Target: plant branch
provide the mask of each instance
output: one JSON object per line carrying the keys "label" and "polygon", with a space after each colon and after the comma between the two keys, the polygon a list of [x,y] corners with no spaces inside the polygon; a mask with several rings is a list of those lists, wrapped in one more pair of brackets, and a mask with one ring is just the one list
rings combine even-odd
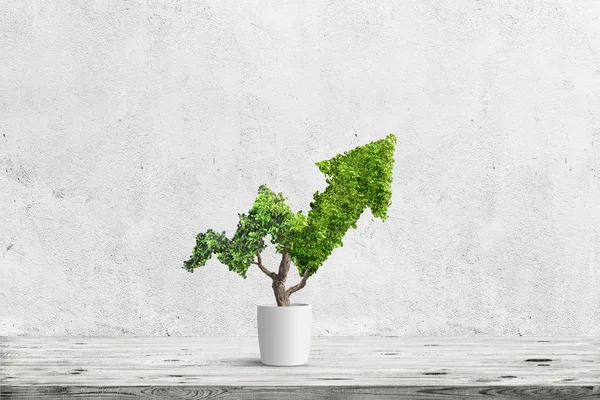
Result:
{"label": "plant branch", "polygon": [[256,256],[257,254],[257,261],[253,261],[252,263],[257,265],[263,273],[269,277],[274,280],[277,279],[277,274],[276,274],[268,269],[263,265],[262,260],[260,253],[260,252],[257,251]]}
{"label": "plant branch", "polygon": [[307,281],[310,275],[309,274],[309,270],[307,269],[302,277],[300,282],[290,287],[286,290],[288,296],[297,291],[305,287]]}

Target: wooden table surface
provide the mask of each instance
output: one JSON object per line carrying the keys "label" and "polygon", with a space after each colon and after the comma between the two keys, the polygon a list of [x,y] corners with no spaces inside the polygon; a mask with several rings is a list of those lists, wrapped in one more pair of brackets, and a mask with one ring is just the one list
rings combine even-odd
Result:
{"label": "wooden table surface", "polygon": [[0,337],[0,398],[64,399],[71,398],[103,398],[268,399],[384,399],[523,398],[600,399],[600,338],[485,338],[313,337],[309,364],[296,367],[270,367],[260,364],[257,338],[119,337]]}

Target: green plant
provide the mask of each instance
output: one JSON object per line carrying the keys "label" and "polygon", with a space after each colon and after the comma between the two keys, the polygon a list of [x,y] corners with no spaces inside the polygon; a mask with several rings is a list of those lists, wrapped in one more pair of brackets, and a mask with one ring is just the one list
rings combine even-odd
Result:
{"label": "green plant", "polygon": [[[240,214],[237,230],[230,240],[224,232],[218,233],[211,229],[197,235],[195,247],[189,260],[184,262],[184,268],[189,271],[202,266],[215,254],[220,262],[245,278],[248,268],[255,263],[264,274],[272,278],[272,286],[278,306],[287,306],[290,302],[290,295],[304,287],[308,278],[314,274],[329,256],[334,249],[343,245],[342,240],[349,228],[356,228],[356,223],[366,207],[370,208],[374,216],[385,221],[391,200],[391,190],[393,159],[396,137],[390,134],[385,138],[359,147],[316,164],[322,173],[326,174],[328,186],[323,193],[316,192],[307,215],[301,212],[293,213],[282,194],[273,192],[265,185],[260,185],[255,203],[247,214]],[[261,252],[268,246],[264,239],[268,237],[282,256],[277,273],[270,270],[262,263]],[[292,261],[302,278],[299,283],[286,288],[285,284]]]}

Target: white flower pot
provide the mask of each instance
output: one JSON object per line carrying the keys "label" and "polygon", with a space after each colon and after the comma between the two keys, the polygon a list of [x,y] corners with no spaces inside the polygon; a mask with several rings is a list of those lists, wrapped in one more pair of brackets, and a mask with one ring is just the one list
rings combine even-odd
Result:
{"label": "white flower pot", "polygon": [[259,345],[261,360],[263,364],[275,366],[292,366],[306,364],[308,360],[311,337],[312,315],[311,304],[297,304],[293,303],[285,307],[279,307],[275,305],[258,305],[257,314]]}

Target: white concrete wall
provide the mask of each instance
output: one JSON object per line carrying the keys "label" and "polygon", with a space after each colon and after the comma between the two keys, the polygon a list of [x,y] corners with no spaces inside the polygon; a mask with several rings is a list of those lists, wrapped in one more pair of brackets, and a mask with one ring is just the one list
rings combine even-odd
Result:
{"label": "white concrete wall", "polygon": [[180,268],[193,247],[195,234],[210,227],[234,232],[238,213],[249,210],[261,182],[288,196],[293,209],[307,209],[313,193],[326,185],[314,162],[394,132],[398,136],[391,216],[384,224],[366,212],[344,243],[294,299],[315,304],[314,333],[318,335],[600,335],[600,1],[399,1],[355,2],[251,1],[243,2],[183,0],[53,2],[12,0],[0,4],[0,335],[255,335],[255,305],[273,301],[269,280],[254,268],[245,281],[214,260],[193,275]]}

